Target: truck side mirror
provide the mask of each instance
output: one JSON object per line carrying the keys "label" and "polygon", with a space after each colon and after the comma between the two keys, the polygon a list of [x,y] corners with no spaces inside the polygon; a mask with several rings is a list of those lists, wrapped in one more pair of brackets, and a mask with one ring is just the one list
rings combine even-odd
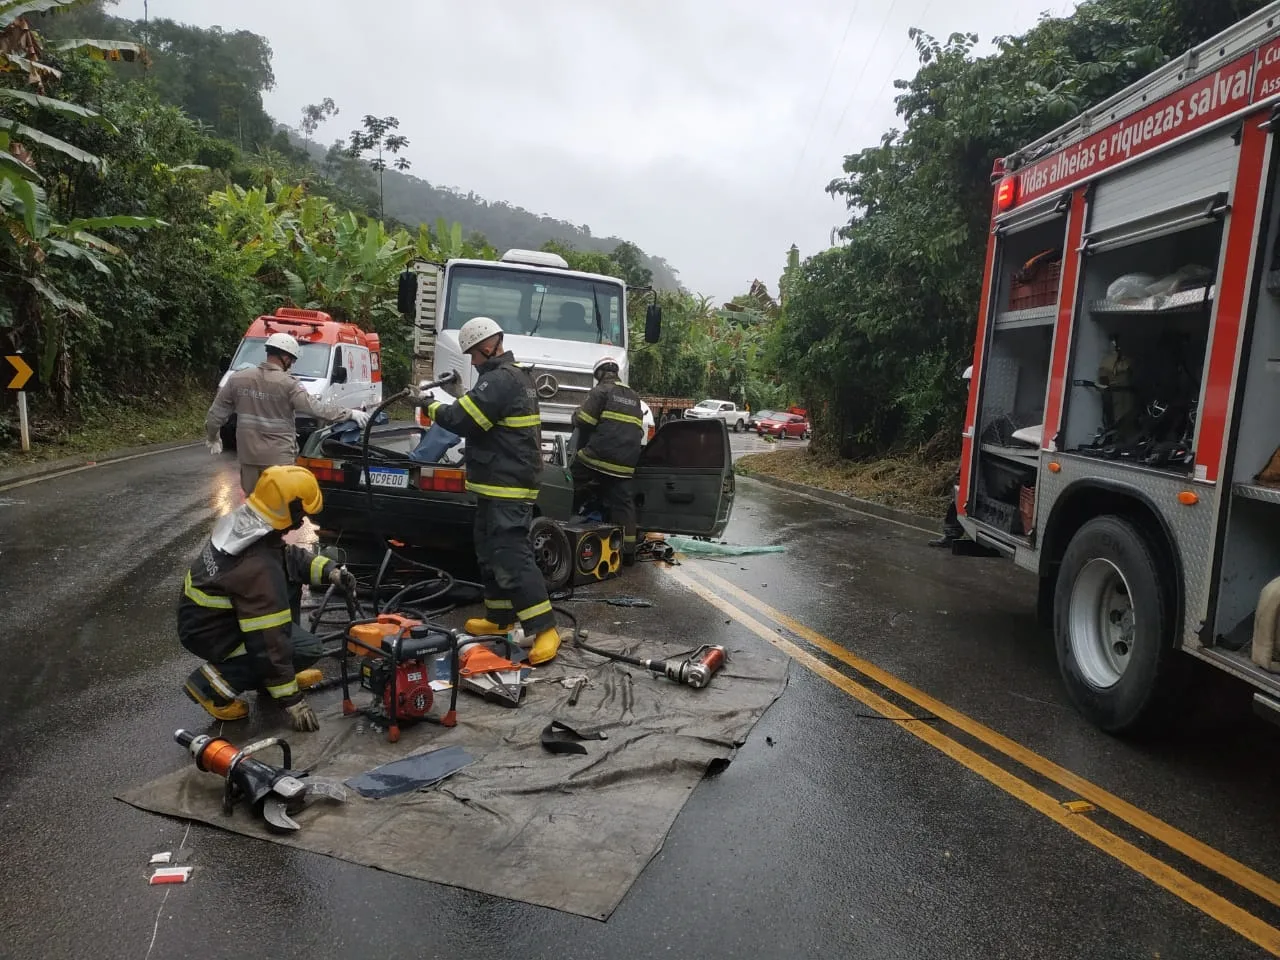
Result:
{"label": "truck side mirror", "polygon": [[400,273],[399,280],[397,302],[398,309],[401,314],[411,318],[416,312],[417,288],[417,274],[411,270],[407,270]]}
{"label": "truck side mirror", "polygon": [[334,384],[345,384],[348,380],[348,371],[346,367],[342,366],[337,366],[332,373],[331,382]]}
{"label": "truck side mirror", "polygon": [[645,335],[644,339],[648,343],[658,343],[661,336],[662,310],[658,304],[650,304],[647,308],[646,312]]}

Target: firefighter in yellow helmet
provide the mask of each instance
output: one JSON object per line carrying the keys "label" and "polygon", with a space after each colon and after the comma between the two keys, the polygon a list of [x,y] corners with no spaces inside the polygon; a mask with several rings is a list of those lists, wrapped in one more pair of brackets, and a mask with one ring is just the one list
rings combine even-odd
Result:
{"label": "firefighter in yellow helmet", "polygon": [[238,720],[249,712],[239,694],[257,688],[286,710],[296,731],[318,730],[319,721],[301,691],[320,679],[318,670],[308,670],[321,656],[320,640],[297,624],[299,584],[319,587],[330,583],[354,590],[354,576],[328,558],[283,542],[283,534],[300,526],[305,516],[320,512],[323,498],[314,476],[303,467],[284,465],[265,468],[246,502],[217,521],[209,539],[186,573],[178,611],[178,630],[181,643],[190,652],[208,661],[188,676],[183,691],[217,720]]}

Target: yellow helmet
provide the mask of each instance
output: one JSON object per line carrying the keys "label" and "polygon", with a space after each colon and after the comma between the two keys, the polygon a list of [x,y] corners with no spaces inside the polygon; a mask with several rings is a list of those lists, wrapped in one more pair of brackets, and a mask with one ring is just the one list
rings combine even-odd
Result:
{"label": "yellow helmet", "polygon": [[295,520],[291,506],[295,501],[299,501],[303,512],[309,515],[317,514],[323,508],[323,498],[315,477],[307,468],[294,465],[282,465],[265,468],[252,492],[247,501],[275,530],[287,530],[299,521]]}

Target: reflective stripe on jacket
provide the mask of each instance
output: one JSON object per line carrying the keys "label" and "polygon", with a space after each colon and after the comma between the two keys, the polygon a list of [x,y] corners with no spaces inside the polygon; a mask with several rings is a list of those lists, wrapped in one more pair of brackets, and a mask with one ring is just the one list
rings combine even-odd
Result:
{"label": "reflective stripe on jacket", "polygon": [[536,501],[542,464],[539,404],[532,379],[526,371],[516,365],[513,354],[508,351],[489,360],[479,368],[480,375],[474,388],[454,403],[429,402],[426,415],[445,429],[465,437],[466,488],[481,497]]}
{"label": "reflective stripe on jacket", "polygon": [[178,611],[178,631],[184,647],[214,664],[244,654],[252,657],[260,681],[272,697],[288,706],[300,697],[293,666],[291,582],[321,586],[327,581],[331,560],[300,547],[282,544],[278,535],[270,535],[235,557],[217,550],[209,540],[186,573]]}
{"label": "reflective stripe on jacket", "polygon": [[592,389],[572,419],[579,432],[579,446],[577,457],[582,463],[599,472],[618,477],[632,477],[641,454],[644,429],[639,396],[628,386],[619,382],[614,376],[607,374]]}
{"label": "reflective stripe on jacket", "polygon": [[296,378],[278,366],[265,361],[256,367],[241,370],[231,375],[218,393],[206,416],[207,440],[217,439],[220,429],[234,413],[237,419],[236,430],[238,462],[261,467],[294,463],[297,456],[297,439],[294,412],[308,414],[324,421],[333,421],[345,418],[348,408],[312,396]]}

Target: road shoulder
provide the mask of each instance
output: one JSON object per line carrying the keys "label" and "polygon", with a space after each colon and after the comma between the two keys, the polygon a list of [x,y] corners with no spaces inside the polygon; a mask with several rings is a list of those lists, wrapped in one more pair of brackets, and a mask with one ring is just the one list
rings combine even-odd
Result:
{"label": "road shoulder", "polygon": [[76,456],[38,462],[0,469],[0,485],[18,481],[33,480],[85,467],[105,465],[112,462],[194,445],[198,440],[185,439],[113,450],[96,454],[82,454]]}
{"label": "road shoulder", "polygon": [[790,492],[801,494],[815,500],[906,525],[927,532],[936,533],[941,531],[941,521],[937,518],[923,516],[870,501],[812,486],[785,480],[738,468],[738,478],[757,482]]}

